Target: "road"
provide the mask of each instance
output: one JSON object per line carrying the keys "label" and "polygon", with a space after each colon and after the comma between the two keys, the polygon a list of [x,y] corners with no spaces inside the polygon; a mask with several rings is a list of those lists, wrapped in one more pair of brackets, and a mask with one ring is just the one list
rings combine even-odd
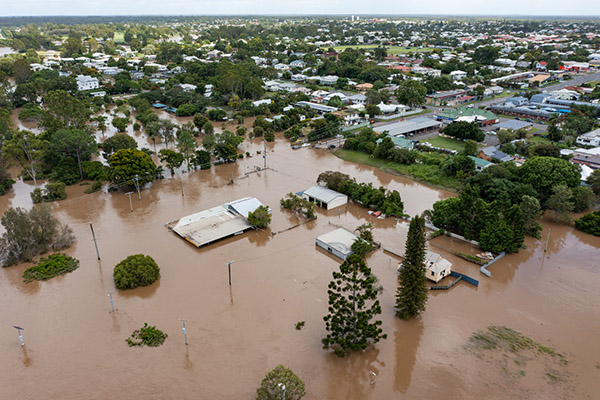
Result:
{"label": "road", "polygon": [[600,72],[596,72],[588,74],[582,75],[577,75],[572,78],[574,79],[564,81],[559,83],[547,86],[543,88],[543,92],[548,92],[562,89],[568,86],[577,86],[587,82],[593,81],[600,80]]}

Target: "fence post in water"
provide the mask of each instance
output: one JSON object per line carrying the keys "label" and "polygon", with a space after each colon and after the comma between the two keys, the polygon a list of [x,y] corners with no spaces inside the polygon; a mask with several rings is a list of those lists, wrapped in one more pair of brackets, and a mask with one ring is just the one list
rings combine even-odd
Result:
{"label": "fence post in water", "polygon": [[100,260],[99,250],[98,249],[97,242],[95,236],[95,234],[93,228],[92,223],[90,223],[91,233],[92,231],[93,240],[94,242],[97,255],[97,259]]}
{"label": "fence post in water", "polygon": [[548,245],[551,229],[550,227],[548,233],[548,234],[545,246],[544,252],[547,252]]}

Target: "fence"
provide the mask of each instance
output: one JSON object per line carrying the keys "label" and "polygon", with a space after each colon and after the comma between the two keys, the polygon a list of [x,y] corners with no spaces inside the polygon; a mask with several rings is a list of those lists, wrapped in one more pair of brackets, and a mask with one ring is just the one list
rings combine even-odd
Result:
{"label": "fence", "polygon": [[495,258],[480,268],[480,272],[487,276],[487,277],[491,277],[491,272],[487,270],[488,267],[497,261],[505,256],[505,252],[502,252]]}
{"label": "fence", "polygon": [[380,115],[376,116],[376,119],[381,120],[389,120],[403,117],[410,116],[416,114],[417,114],[423,111],[422,109],[416,109],[418,110],[413,110],[405,112],[395,113],[397,114],[385,115]]}

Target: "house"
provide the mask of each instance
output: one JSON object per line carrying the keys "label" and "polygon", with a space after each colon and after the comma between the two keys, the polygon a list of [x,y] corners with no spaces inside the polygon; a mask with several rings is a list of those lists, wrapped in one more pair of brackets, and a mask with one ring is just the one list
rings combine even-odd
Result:
{"label": "house", "polygon": [[577,138],[576,143],[580,145],[584,145],[591,146],[595,147],[600,146],[600,128],[595,130],[594,130],[587,133],[583,134]]}
{"label": "house", "polygon": [[289,64],[291,68],[303,68],[307,65],[306,64],[304,61],[300,60],[295,60],[291,62]]}
{"label": "house", "polygon": [[320,83],[323,85],[333,86],[338,80],[339,79],[338,76],[333,75],[329,75],[320,78]]}
{"label": "house", "polygon": [[493,165],[494,164],[486,160],[472,156],[467,156],[474,161],[475,165],[475,170],[476,172],[480,172],[491,165]]}
{"label": "house", "polygon": [[502,152],[495,147],[492,146],[481,149],[477,157],[491,162],[494,159],[498,160],[502,162],[512,161],[513,157]]}
{"label": "house", "polygon": [[99,88],[99,82],[97,78],[89,76],[83,75],[78,75],[76,78],[78,89],[80,91],[90,90]]}
{"label": "house", "polygon": [[546,71],[548,66],[548,63],[544,61],[541,61],[536,63],[536,69],[539,71]]}
{"label": "house", "polygon": [[300,101],[295,104],[296,107],[308,107],[316,111],[321,115],[332,112],[337,111],[337,108],[321,104],[304,101]]}
{"label": "house", "polygon": [[359,84],[354,87],[359,91],[367,91],[373,88],[373,84],[369,83],[362,83],[364,84]]}
{"label": "house", "polygon": [[344,110],[331,113],[344,121],[344,125],[349,126],[357,123],[362,120],[358,111],[354,109],[344,109]]}
{"label": "house", "polygon": [[536,84],[540,86],[544,84],[549,82],[551,78],[551,75],[545,74],[540,74],[528,80],[529,84],[532,85]]}
{"label": "house", "polygon": [[328,210],[339,207],[348,203],[348,199],[347,195],[342,194],[327,188],[321,186],[315,185],[317,186],[312,186],[301,193],[301,197],[311,202],[313,202],[317,205],[325,208]]}
{"label": "house", "polygon": [[505,104],[512,104],[515,106],[521,106],[527,104],[528,101],[527,98],[523,97],[513,97],[511,98],[510,98],[505,101]]}
{"label": "house", "polygon": [[366,104],[366,100],[367,100],[366,96],[362,94],[355,94],[357,95],[353,95],[348,98],[351,103],[354,104]]}
{"label": "house", "polygon": [[344,260],[353,253],[351,246],[358,238],[357,236],[341,228],[319,236],[315,239],[316,245],[338,257],[343,260]]}
{"label": "house", "polygon": [[570,159],[572,163],[580,165],[589,167],[593,170],[600,169],[600,155],[596,155],[586,156],[577,155]]}
{"label": "house", "polygon": [[263,104],[269,105],[273,102],[272,101],[271,99],[265,99],[261,100],[253,101],[252,104],[254,107],[258,107]]}
{"label": "house", "polygon": [[467,77],[467,72],[458,70],[450,72],[450,77],[454,80],[459,80],[459,81]]}
{"label": "house", "polygon": [[291,80],[295,82],[302,82],[306,80],[307,78],[307,76],[303,74],[294,74],[291,76]]}
{"label": "house", "polygon": [[450,275],[452,268],[452,264],[447,260],[440,256],[439,254],[428,251],[427,250],[425,258],[425,270],[426,278],[436,283],[437,283],[445,277]]}
{"label": "house", "polygon": [[197,86],[192,84],[179,84],[180,87],[186,92],[194,92],[197,88]]}
{"label": "house", "polygon": [[443,91],[432,94],[426,96],[426,103],[432,105],[438,106],[453,101],[462,96],[466,96],[466,92],[463,90],[455,90],[451,91]]}

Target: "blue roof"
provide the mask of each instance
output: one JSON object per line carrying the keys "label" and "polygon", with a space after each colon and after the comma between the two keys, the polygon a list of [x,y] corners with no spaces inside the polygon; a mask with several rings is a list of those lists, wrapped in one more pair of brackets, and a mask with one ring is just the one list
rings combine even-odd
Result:
{"label": "blue roof", "polygon": [[160,103],[156,103],[152,104],[153,107],[158,108],[163,108],[168,107],[164,104]]}

